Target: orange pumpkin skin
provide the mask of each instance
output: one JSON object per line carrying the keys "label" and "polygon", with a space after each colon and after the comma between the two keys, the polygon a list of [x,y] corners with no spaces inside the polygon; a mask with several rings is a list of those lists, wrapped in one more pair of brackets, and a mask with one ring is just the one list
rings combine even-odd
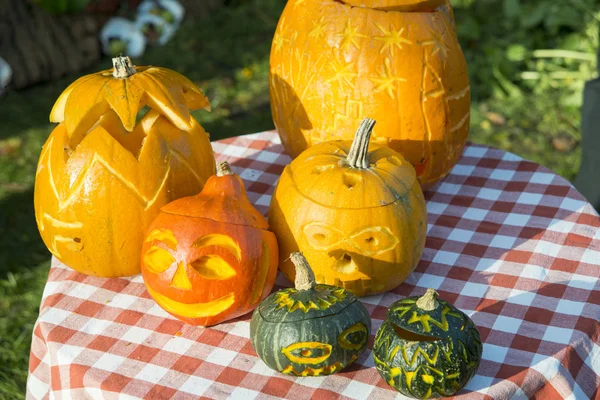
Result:
{"label": "orange pumpkin skin", "polygon": [[[34,199],[36,219],[42,239],[52,254],[66,265],[82,273],[103,277],[110,277],[134,275],[140,272],[140,252],[147,228],[162,206],[175,199],[197,193],[214,171],[214,158],[208,135],[196,121],[190,117],[188,108],[208,107],[208,100],[190,81],[175,72],[159,68],[139,67],[136,74],[128,78],[111,78],[111,71],[104,71],[81,78],[72,84],[61,96],[51,114],[51,120],[60,123],[50,135],[41,152],[36,175]],[[155,106],[136,124],[136,113],[146,104]],[[134,96],[139,100],[128,105],[119,103],[125,99],[133,102]],[[154,86],[150,87],[146,81],[152,81]]]}
{"label": "orange pumpkin skin", "polygon": [[273,194],[269,211],[269,223],[277,238],[280,248],[280,270],[293,282],[295,278],[295,267],[284,254],[300,251],[309,262],[318,283],[339,286],[359,296],[373,295],[391,290],[401,284],[415,269],[421,257],[426,242],[427,218],[426,203],[412,165],[398,153],[387,147],[375,144],[368,145],[368,138],[362,150],[369,166],[358,168],[350,162],[352,149],[356,140],[352,141],[332,141],[315,145],[304,152],[285,168]]}
{"label": "orange pumpkin skin", "polygon": [[372,142],[391,147],[406,157],[416,169],[419,182],[426,189],[448,174],[461,155],[468,135],[470,118],[470,89],[466,63],[455,33],[452,10],[447,0],[348,0],[339,1],[290,0],[281,16],[273,41],[270,59],[270,93],[273,118],[285,149],[294,158],[307,148],[321,142],[339,139],[351,140],[356,127],[365,116],[377,120]]}
{"label": "orange pumpkin skin", "polygon": [[248,202],[242,180],[236,175],[211,176],[202,192],[198,195],[177,200],[163,207],[160,213],[150,226],[142,251],[142,274],[149,293],[160,306],[172,315],[192,325],[209,326],[243,315],[251,311],[270,293],[276,277],[278,260],[278,245],[274,234],[268,230],[267,220]]}

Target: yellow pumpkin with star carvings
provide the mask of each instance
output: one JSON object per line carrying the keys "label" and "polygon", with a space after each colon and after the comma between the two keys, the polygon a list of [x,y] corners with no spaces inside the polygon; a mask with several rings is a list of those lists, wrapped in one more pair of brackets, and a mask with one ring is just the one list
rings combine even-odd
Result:
{"label": "yellow pumpkin with star carvings", "polygon": [[374,143],[388,146],[404,155],[415,168],[419,182],[425,190],[448,174],[461,156],[469,130],[470,114],[470,89],[466,63],[455,32],[452,11],[449,0],[289,0],[281,16],[273,41],[270,57],[270,91],[273,119],[286,151],[294,158],[307,148],[322,142],[339,139],[351,140],[360,121],[367,116],[378,121],[372,139]]}

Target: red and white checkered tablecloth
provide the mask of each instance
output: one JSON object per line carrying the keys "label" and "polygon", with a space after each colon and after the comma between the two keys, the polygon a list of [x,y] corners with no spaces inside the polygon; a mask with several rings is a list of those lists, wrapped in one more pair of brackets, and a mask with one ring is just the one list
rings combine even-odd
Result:
{"label": "red and white checkered tablecloth", "polygon": [[[373,317],[372,335],[379,328],[388,306],[404,296],[420,295],[430,286],[473,318],[483,339],[483,358],[477,374],[460,393],[459,399],[507,398],[568,399],[600,398],[600,216],[567,181],[544,168],[509,153],[477,145],[468,145],[459,163],[445,180],[426,193],[428,212],[428,238],[420,265],[404,284],[392,292],[361,299]],[[328,377],[291,377],[274,372],[258,359],[249,342],[249,315],[208,329],[191,326],[172,318],[151,300],[140,277],[100,279],[73,272],[54,259],[34,330],[27,387],[27,398],[86,399],[122,399],[259,398],[330,398],[379,399],[402,398],[381,379],[373,364],[370,348],[347,370]],[[274,186],[288,159],[275,132],[265,132],[213,142],[218,160],[228,160],[246,184],[250,200],[266,214]],[[289,285],[280,273],[275,289]]]}

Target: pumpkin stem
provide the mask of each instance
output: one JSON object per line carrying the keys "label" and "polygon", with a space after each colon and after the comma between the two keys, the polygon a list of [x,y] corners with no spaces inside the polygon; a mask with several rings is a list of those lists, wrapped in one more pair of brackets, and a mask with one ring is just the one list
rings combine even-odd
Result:
{"label": "pumpkin stem", "polygon": [[301,252],[293,252],[290,256],[291,261],[295,266],[295,286],[296,290],[309,290],[315,287],[315,277],[313,272],[308,262]]}
{"label": "pumpkin stem", "polygon": [[434,289],[428,288],[425,294],[417,300],[416,305],[420,308],[426,311],[431,311],[435,309],[439,304],[436,299],[438,294]]}
{"label": "pumpkin stem", "polygon": [[366,169],[369,164],[367,158],[370,137],[376,121],[366,117],[361,123],[357,131],[356,131],[350,151],[347,157],[347,162],[351,167],[359,169]]}
{"label": "pumpkin stem", "polygon": [[220,177],[222,176],[229,175],[233,175],[233,173],[228,162],[224,161],[217,164],[217,171],[216,175]]}
{"label": "pumpkin stem", "polygon": [[120,55],[112,59],[113,63],[113,78],[127,78],[136,73],[136,69],[128,56]]}

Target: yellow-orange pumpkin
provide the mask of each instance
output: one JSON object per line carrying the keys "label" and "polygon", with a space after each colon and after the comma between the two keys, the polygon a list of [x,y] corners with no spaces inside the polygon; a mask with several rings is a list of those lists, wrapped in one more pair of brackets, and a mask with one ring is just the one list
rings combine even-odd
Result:
{"label": "yellow-orange pumpkin", "polygon": [[[373,144],[368,152],[369,140],[374,121],[366,119],[357,131],[354,142],[341,140],[322,143],[309,148],[285,168],[273,195],[269,212],[269,223],[278,240],[282,255],[301,251],[312,267],[317,282],[342,287],[360,296],[388,291],[399,285],[415,268],[420,259],[425,243],[427,223],[426,205],[412,165],[398,153],[388,147]],[[279,267],[290,280],[294,281],[295,269],[290,261],[281,256]]]}
{"label": "yellow-orange pumpkin", "polygon": [[456,36],[452,11],[448,0],[290,0],[281,16],[273,41],[270,60],[270,90],[272,114],[286,151],[294,158],[311,145],[334,139],[352,139],[356,125],[366,116],[378,121],[372,140],[376,143],[386,145],[403,154],[415,167],[419,181],[425,189],[448,174],[461,155],[468,134],[470,117],[470,89],[465,59]]}
{"label": "yellow-orange pumpkin", "polygon": [[176,200],[162,208],[161,212],[151,225],[142,250],[142,274],[149,293],[162,308],[179,319],[194,325],[209,326],[240,316],[252,310],[271,292],[277,272],[278,250],[275,235],[269,231],[267,221],[248,201],[242,180],[230,170],[229,165],[225,162],[219,165],[217,175],[209,178],[202,192],[197,195]]}
{"label": "yellow-orange pumpkin", "polygon": [[[140,253],[145,232],[161,206],[175,199],[197,193],[215,170],[214,157],[208,135],[190,114],[190,110],[209,108],[208,98],[190,81],[174,71],[156,67],[134,67],[126,56],[113,59],[115,68],[82,77],[69,86],[60,96],[51,112],[50,121],[59,123],[45,143],[39,160],[35,185],[35,214],[40,233],[48,249],[64,264],[82,273],[104,277],[126,276],[140,273]],[[150,108],[137,124],[138,112],[146,106]]]}

